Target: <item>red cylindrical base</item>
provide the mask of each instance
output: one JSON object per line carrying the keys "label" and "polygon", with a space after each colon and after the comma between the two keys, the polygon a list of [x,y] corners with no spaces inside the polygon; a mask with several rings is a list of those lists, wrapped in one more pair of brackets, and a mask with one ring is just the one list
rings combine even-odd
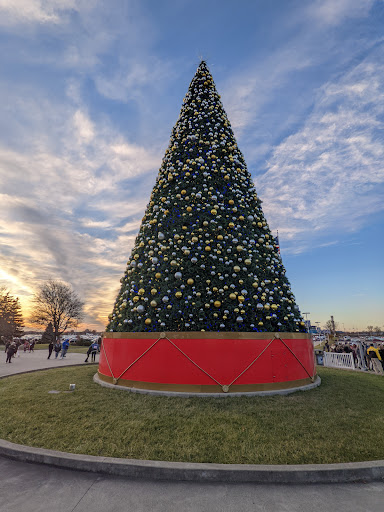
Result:
{"label": "red cylindrical base", "polygon": [[313,345],[309,335],[300,333],[249,333],[169,332],[165,333],[105,333],[100,356],[98,376],[102,381],[139,389],[195,393],[242,392],[250,392],[280,390],[308,385],[314,381],[316,373]]}

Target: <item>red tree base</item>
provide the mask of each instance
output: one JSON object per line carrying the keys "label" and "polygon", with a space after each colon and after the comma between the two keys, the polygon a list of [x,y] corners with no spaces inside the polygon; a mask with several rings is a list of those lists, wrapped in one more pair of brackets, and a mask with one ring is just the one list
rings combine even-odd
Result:
{"label": "red tree base", "polygon": [[98,372],[99,378],[103,381],[133,388],[160,391],[196,393],[249,392],[281,390],[305,386],[314,382],[316,374],[313,346],[310,335],[299,333],[267,333],[227,332],[223,333],[207,332],[123,333],[109,333],[104,334]]}

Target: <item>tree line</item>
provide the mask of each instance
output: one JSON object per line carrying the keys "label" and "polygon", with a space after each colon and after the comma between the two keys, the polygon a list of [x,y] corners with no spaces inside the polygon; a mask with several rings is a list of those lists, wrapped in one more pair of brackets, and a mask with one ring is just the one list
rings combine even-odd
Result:
{"label": "tree line", "polygon": [[[71,328],[76,327],[83,318],[84,314],[83,310],[84,304],[79,297],[72,289],[69,285],[57,280],[49,280],[40,287],[33,299],[33,306],[31,318],[32,323],[46,327],[43,339],[56,341],[65,331]],[[4,288],[0,288],[0,342],[5,343],[15,337],[20,337],[23,333],[24,321],[18,297],[14,297]]]}

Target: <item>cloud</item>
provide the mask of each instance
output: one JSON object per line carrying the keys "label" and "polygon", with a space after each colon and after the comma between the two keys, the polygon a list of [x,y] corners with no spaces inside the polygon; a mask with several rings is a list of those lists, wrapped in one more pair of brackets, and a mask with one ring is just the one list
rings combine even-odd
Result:
{"label": "cloud", "polygon": [[276,147],[268,164],[268,171],[256,178],[256,185],[264,204],[264,210],[271,226],[283,233],[285,238],[292,240],[291,250],[297,252],[304,250],[312,240],[333,232],[352,232],[362,227],[372,215],[384,210],[384,150],[381,133],[384,128],[384,75],[383,48],[379,46],[359,64],[353,67],[337,80],[325,84],[318,92],[313,109],[300,130],[283,141]]}
{"label": "cloud", "polygon": [[0,0],[0,24],[4,25],[40,23],[51,23],[58,24],[61,20],[61,15],[63,11],[76,10],[76,0]]}
{"label": "cloud", "polygon": [[[161,162],[161,153],[130,142],[120,133],[91,119],[81,106],[59,108],[60,116],[60,144],[53,144],[48,134],[54,139],[59,135],[51,129],[50,117],[55,115],[55,104],[46,103],[46,110],[31,133],[19,132],[19,148],[12,149],[0,146],[0,174],[2,214],[0,221],[0,284],[12,285],[12,293],[19,296],[27,317],[31,303],[30,299],[39,284],[50,278],[58,278],[72,285],[87,304],[87,323],[102,328],[107,318],[101,319],[103,309],[97,306],[98,302],[112,306],[123,269],[136,235],[132,230],[139,225],[149,194],[146,181],[141,178],[149,173],[155,175]],[[30,140],[23,151],[23,136]],[[33,106],[28,112],[33,116],[34,111],[33,100],[29,100]]]}
{"label": "cloud", "polygon": [[138,101],[142,101],[144,97],[148,100],[146,92],[147,88],[157,89],[170,81],[174,78],[175,73],[169,63],[154,57],[140,56],[135,55],[128,59],[121,59],[117,68],[112,74],[102,73],[97,73],[94,78],[96,87],[99,93],[108,98],[125,102],[132,100]]}
{"label": "cloud", "polygon": [[86,142],[90,142],[94,137],[94,130],[92,122],[89,119],[81,110],[77,110],[73,116],[74,126],[77,131],[78,136]]}
{"label": "cloud", "polygon": [[329,25],[333,26],[339,24],[346,19],[351,18],[358,18],[367,16],[375,1],[376,0],[336,0],[316,0],[311,2],[307,9],[307,14],[313,19],[325,25]]}

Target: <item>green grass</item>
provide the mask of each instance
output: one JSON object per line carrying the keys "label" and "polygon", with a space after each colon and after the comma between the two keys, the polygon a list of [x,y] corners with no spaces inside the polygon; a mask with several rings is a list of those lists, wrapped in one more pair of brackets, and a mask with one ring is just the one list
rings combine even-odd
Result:
{"label": "green grass", "polygon": [[[323,382],[319,388],[286,396],[225,398],[227,399],[157,397],[104,388],[92,382],[95,367],[72,367],[45,371],[0,379],[0,438],[18,443],[70,452],[106,456],[175,461],[230,463],[273,464],[328,463],[384,459],[384,377],[340,370],[318,369]],[[49,390],[68,390],[70,383],[76,383],[76,391],[71,393],[48,394]]]}

